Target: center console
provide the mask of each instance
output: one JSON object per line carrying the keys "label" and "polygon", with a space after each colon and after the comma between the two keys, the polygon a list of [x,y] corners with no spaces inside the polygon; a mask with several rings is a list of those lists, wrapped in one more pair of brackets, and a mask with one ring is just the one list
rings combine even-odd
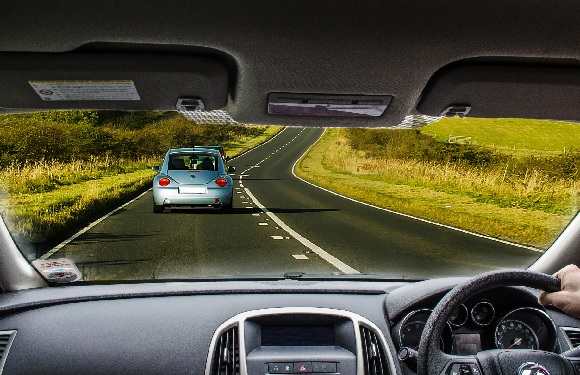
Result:
{"label": "center console", "polygon": [[217,329],[212,341],[212,356],[208,359],[206,375],[236,374],[245,375],[295,374],[348,375],[377,374],[385,375],[394,373],[393,361],[386,347],[386,342],[382,333],[373,323],[358,315],[347,311],[317,308],[277,308],[246,312],[230,319]]}

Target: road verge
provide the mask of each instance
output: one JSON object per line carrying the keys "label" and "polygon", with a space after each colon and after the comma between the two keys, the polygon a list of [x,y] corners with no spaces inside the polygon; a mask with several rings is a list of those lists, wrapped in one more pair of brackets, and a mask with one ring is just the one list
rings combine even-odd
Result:
{"label": "road verge", "polygon": [[478,202],[476,198],[460,194],[452,194],[409,182],[405,184],[400,175],[390,176],[384,171],[376,173],[356,167],[374,162],[349,148],[341,129],[328,129],[320,139],[296,165],[295,171],[298,176],[314,184],[366,203],[416,217],[484,235],[544,250],[557,236],[569,221],[571,217],[538,211],[512,207],[502,207],[493,204]]}

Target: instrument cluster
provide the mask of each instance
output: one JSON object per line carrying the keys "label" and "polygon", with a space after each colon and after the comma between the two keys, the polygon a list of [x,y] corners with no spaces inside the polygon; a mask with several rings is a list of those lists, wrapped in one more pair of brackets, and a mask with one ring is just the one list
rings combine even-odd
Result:
{"label": "instrument cluster", "polygon": [[[472,355],[484,350],[497,349],[534,349],[554,352],[556,350],[557,334],[556,325],[541,306],[528,303],[521,305],[505,304],[505,298],[500,302],[480,296],[463,303],[451,313],[440,339],[440,347],[443,352],[456,355]],[[422,332],[433,309],[424,307],[415,309],[406,314],[393,328],[393,337],[399,349],[406,347],[418,350]]]}

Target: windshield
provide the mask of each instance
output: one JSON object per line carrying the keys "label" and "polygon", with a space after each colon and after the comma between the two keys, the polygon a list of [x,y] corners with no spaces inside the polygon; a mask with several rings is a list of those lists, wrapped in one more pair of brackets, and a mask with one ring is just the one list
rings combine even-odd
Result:
{"label": "windshield", "polygon": [[254,277],[305,274],[328,276],[355,274],[417,278],[475,274],[492,269],[527,268],[550,246],[578,211],[580,151],[574,147],[580,128],[576,123],[517,119],[416,118],[406,124],[407,129],[307,128],[238,124],[199,124],[175,112],[56,111],[0,116],[0,153],[3,218],[24,255],[32,263],[64,259],[75,265],[83,276],[74,281],[103,281]]}

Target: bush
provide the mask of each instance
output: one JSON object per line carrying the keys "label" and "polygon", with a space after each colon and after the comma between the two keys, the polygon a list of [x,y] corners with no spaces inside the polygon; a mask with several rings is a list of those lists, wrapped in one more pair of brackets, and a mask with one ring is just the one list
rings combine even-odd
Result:
{"label": "bush", "polygon": [[501,169],[508,178],[524,178],[532,172],[538,173],[544,178],[550,180],[580,180],[580,150],[572,150],[564,154],[552,156],[529,156],[517,157],[501,153],[481,146],[454,144],[438,141],[434,138],[417,130],[367,129],[347,129],[346,134],[350,147],[364,153],[367,157],[385,159],[414,160],[444,165],[449,164],[460,167],[493,170]]}
{"label": "bush", "polygon": [[91,111],[47,111],[45,112],[38,112],[27,115],[24,115],[39,122],[50,121],[50,122],[72,124],[78,124],[93,125],[97,124],[98,120],[98,116],[97,112]]}
{"label": "bush", "polygon": [[19,115],[0,116],[0,165],[20,164],[33,162],[38,160],[66,162],[73,160],[89,160],[94,157],[111,156],[118,158],[136,159],[146,157],[162,157],[169,148],[186,147],[202,144],[226,144],[243,136],[256,135],[262,132],[263,128],[213,124],[203,125],[195,124],[179,114],[163,112],[103,112],[79,111],[56,111]]}

